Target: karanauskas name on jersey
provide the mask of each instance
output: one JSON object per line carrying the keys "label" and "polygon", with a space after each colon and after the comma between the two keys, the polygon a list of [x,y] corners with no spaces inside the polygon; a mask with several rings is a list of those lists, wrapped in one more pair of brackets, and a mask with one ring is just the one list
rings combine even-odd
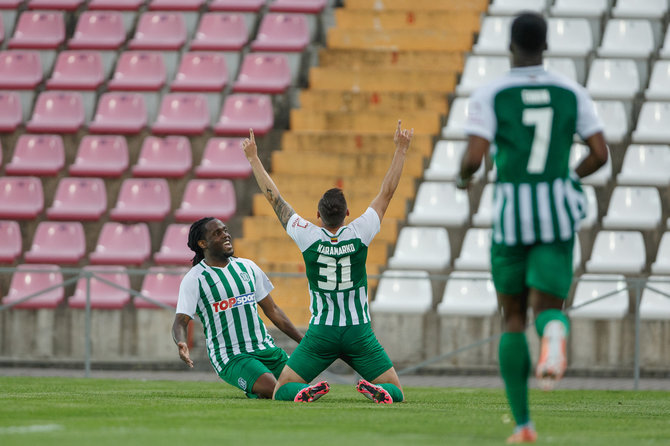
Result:
{"label": "karanauskas name on jersey", "polygon": [[343,255],[355,252],[356,249],[352,243],[340,246],[333,246],[322,244],[318,245],[317,250],[318,253],[326,255],[337,256]]}
{"label": "karanauskas name on jersey", "polygon": [[221,311],[226,311],[226,310],[241,306],[246,304],[255,302],[254,293],[252,292],[240,296],[228,298],[218,302],[214,302],[212,305],[213,310],[217,313]]}

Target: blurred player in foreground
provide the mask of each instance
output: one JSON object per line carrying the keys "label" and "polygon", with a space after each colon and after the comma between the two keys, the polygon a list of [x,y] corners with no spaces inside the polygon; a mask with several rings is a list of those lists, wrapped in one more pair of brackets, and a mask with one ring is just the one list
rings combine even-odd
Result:
{"label": "blurred player in foreground", "polygon": [[[504,328],[499,347],[500,370],[517,428],[507,443],[527,443],[536,441],[537,434],[530,419],[528,399],[528,378],[531,367],[531,360],[525,333],[528,303],[534,310],[536,332],[541,338],[541,351],[535,374],[543,387],[548,390],[564,373],[566,366],[566,340],[570,325],[566,315],[561,311],[572,282],[574,238],[585,211],[586,205],[579,179],[596,171],[607,161],[608,151],[593,103],[584,88],[572,81],[548,72],[543,67],[543,52],[547,47],[547,25],[543,17],[533,13],[522,13],[512,22],[510,47],[513,67],[509,73],[474,92],[470,99],[466,131],[469,136],[468,145],[462,164],[458,186],[465,189],[491,145],[498,175],[493,202],[493,223],[491,257],[491,271],[504,319]],[[573,172],[569,168],[570,152],[575,132],[583,139],[591,150]]]}
{"label": "blurred player in foreground", "polygon": [[187,326],[196,313],[204,326],[207,351],[212,365],[219,377],[228,383],[243,390],[249,398],[271,398],[277,379],[287,360],[287,354],[275,344],[265,325],[259,316],[257,307],[260,306],[264,313],[279,329],[297,342],[301,341],[302,335],[285,314],[275,303],[269,293],[274,287],[260,268],[251,260],[234,257],[232,238],[225,224],[213,217],[207,217],[192,223],[189,233],[188,245],[195,253],[192,263],[193,267],[185,276],[181,283],[172,334],[181,358],[189,367],[193,367],[187,344]]}
{"label": "blurred player in foreground", "polygon": [[372,331],[368,306],[366,260],[369,245],[380,229],[381,222],[399,182],[406,156],[414,131],[402,130],[399,120],[394,138],[395,150],[391,164],[383,180],[380,191],[363,214],[345,226],[344,221],[349,212],[343,193],[337,188],[326,191],[318,203],[317,217],[322,225],[317,226],[300,217],[285,200],[259,160],[253,130],[242,145],[261,190],[275,211],[280,222],[303,254],[309,286],[311,318],[305,337],[290,357],[278,380],[274,396],[277,400],[311,402],[329,392],[329,385],[325,380],[309,387],[308,383],[340,357],[362,376],[356,387],[357,391],[377,403],[402,402],[404,397],[397,374],[388,356]]}

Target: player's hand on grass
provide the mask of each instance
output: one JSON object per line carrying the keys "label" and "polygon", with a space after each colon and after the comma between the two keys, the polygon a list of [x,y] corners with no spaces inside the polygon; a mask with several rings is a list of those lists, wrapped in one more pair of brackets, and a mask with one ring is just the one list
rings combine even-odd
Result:
{"label": "player's hand on grass", "polygon": [[178,345],[180,359],[184,362],[191,368],[193,368],[193,361],[191,360],[187,343],[183,342],[180,342],[176,345]]}
{"label": "player's hand on grass", "polygon": [[401,150],[405,153],[408,149],[412,138],[414,133],[414,129],[409,130],[405,129],[401,129],[401,120],[398,120],[397,128],[394,135],[394,142],[397,148]]}
{"label": "player's hand on grass", "polygon": [[249,138],[243,139],[242,146],[246,157],[250,160],[257,156],[257,148],[253,131],[253,129],[249,129]]}

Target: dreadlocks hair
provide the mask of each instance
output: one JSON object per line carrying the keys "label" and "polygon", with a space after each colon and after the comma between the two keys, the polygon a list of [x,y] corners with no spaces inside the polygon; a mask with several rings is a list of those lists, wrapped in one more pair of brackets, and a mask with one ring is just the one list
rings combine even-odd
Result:
{"label": "dreadlocks hair", "polygon": [[318,204],[318,209],[321,219],[326,227],[335,227],[341,224],[346,216],[347,208],[346,200],[341,189],[337,188],[332,188],[324,193]]}
{"label": "dreadlocks hair", "polygon": [[193,223],[190,227],[187,245],[195,254],[192,260],[192,266],[194,266],[204,259],[204,253],[202,249],[198,244],[198,241],[205,239],[206,230],[205,227],[208,222],[215,219],[213,217],[205,217]]}
{"label": "dreadlocks hair", "polygon": [[514,19],[511,28],[511,41],[519,48],[526,53],[533,54],[541,53],[545,49],[547,42],[547,23],[542,15],[532,12],[523,12]]}

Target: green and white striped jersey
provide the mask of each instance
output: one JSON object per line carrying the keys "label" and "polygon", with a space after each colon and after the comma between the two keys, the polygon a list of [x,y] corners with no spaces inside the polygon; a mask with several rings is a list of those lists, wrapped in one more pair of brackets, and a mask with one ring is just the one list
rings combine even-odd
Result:
{"label": "green and white striped jersey", "polygon": [[231,257],[227,266],[223,268],[208,266],[204,260],[193,267],[181,281],[176,312],[188,315],[192,318],[197,314],[203,325],[208,355],[215,370],[220,373],[222,368],[234,355],[264,350],[275,346],[273,339],[267,330],[258,313],[257,303],[264,299],[274,287],[268,278],[254,262],[247,259]]}
{"label": "green and white striped jersey", "polygon": [[366,262],[369,245],[380,229],[379,215],[372,208],[368,208],[363,214],[348,225],[342,227],[334,234],[303,219],[296,213],[290,218],[287,225],[287,233],[297,244],[303,255],[309,287],[311,319],[309,324],[333,326],[348,326],[369,323],[370,319],[368,304]]}
{"label": "green and white striped jersey", "polygon": [[602,130],[602,125],[596,114],[594,104],[583,87],[568,79],[547,71],[541,66],[512,68],[509,73],[474,92],[469,101],[465,132],[484,138],[492,143],[491,151],[497,168],[497,178],[493,202],[493,243],[512,246],[522,244],[546,243],[573,238],[585,213],[586,203],[578,178],[570,173],[569,164],[570,152],[575,132],[585,139]]}

